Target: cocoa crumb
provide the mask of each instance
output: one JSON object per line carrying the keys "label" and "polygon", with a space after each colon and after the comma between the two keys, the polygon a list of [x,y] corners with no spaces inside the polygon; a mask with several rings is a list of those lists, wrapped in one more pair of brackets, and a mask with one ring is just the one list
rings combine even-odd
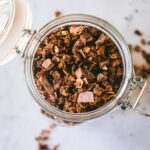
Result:
{"label": "cocoa crumb", "polygon": [[141,39],[141,43],[142,45],[146,45],[146,43],[145,39]]}
{"label": "cocoa crumb", "polygon": [[49,148],[47,144],[40,144],[39,142],[38,146],[38,150],[49,150]]}
{"label": "cocoa crumb", "polygon": [[144,34],[139,30],[137,28],[134,32],[136,35],[141,36]]}
{"label": "cocoa crumb", "polygon": [[52,129],[56,127],[56,124],[53,124],[48,127],[51,129]]}
{"label": "cocoa crumb", "polygon": [[58,17],[62,14],[60,11],[55,11],[55,16]]}
{"label": "cocoa crumb", "polygon": [[134,49],[136,52],[140,52],[141,51],[141,47],[139,45],[135,45]]}
{"label": "cocoa crumb", "polygon": [[44,141],[48,140],[48,137],[47,136],[41,137],[43,136],[39,136],[34,139],[37,141]]}
{"label": "cocoa crumb", "polygon": [[133,47],[133,45],[132,44],[128,44],[129,49],[132,53]]}
{"label": "cocoa crumb", "polygon": [[137,9],[135,9],[135,12],[138,13],[140,11]]}
{"label": "cocoa crumb", "polygon": [[125,16],[125,20],[129,20],[129,17]]}

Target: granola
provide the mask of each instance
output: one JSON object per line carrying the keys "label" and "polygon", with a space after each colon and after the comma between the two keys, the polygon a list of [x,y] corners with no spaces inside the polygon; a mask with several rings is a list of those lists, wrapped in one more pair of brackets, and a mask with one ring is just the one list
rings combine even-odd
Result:
{"label": "granola", "polygon": [[37,49],[34,59],[33,67],[34,79],[38,90],[44,99],[53,106],[59,109],[67,112],[78,113],[87,112],[92,111],[101,107],[105,104],[109,102],[116,94],[120,86],[123,76],[123,66],[121,57],[119,51],[116,46],[110,38],[105,34],[99,30],[93,27],[79,24],[80,25],[74,25],[64,26],[57,29],[52,32],[44,38]]}

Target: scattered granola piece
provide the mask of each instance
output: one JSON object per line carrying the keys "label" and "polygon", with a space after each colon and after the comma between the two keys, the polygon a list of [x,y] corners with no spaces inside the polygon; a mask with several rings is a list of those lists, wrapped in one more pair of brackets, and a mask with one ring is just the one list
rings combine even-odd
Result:
{"label": "scattered granola piece", "polygon": [[135,45],[134,49],[136,52],[140,52],[141,51],[141,47],[139,45]]}
{"label": "scattered granola piece", "polygon": [[138,13],[140,11],[137,9],[135,9],[135,12]]}
{"label": "scattered granola piece", "polygon": [[53,125],[49,125],[49,128],[52,129],[56,127],[56,124],[51,124]]}
{"label": "scattered granola piece", "polygon": [[141,43],[142,45],[146,45],[146,43],[145,39],[141,39]]}
{"label": "scattered granola piece", "polygon": [[58,17],[62,14],[60,11],[55,11],[55,16]]}
{"label": "scattered granola piece", "polygon": [[128,44],[129,49],[132,53],[133,47],[133,45],[132,44]]}
{"label": "scattered granola piece", "polygon": [[49,150],[49,148],[47,144],[40,144],[39,142],[38,146],[38,150]]}
{"label": "scattered granola piece", "polygon": [[136,35],[141,36],[144,34],[139,30],[137,28],[134,32]]}
{"label": "scattered granola piece", "polygon": [[48,130],[42,130],[41,133],[41,135],[46,135],[50,133],[50,131]]}

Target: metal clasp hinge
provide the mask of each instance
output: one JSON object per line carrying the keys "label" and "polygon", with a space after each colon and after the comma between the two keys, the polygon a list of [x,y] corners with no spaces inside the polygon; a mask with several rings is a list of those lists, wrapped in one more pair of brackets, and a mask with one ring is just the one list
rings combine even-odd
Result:
{"label": "metal clasp hinge", "polygon": [[[136,109],[136,105],[137,106],[141,96],[146,86],[147,82],[141,78],[134,78],[130,86],[129,91],[127,97],[126,95],[123,101],[121,101],[120,105],[121,109],[125,110],[126,109],[129,107],[134,110]],[[135,96],[137,96],[136,98],[132,98],[132,97],[134,94],[138,94]]]}
{"label": "metal clasp hinge", "polygon": [[16,45],[14,49],[15,49],[16,52],[19,56],[24,57],[24,54],[25,48],[27,45],[29,41],[32,36],[32,35],[36,33],[36,30],[32,31],[31,29],[24,29],[26,28],[22,29],[22,34],[19,40],[18,40]]}

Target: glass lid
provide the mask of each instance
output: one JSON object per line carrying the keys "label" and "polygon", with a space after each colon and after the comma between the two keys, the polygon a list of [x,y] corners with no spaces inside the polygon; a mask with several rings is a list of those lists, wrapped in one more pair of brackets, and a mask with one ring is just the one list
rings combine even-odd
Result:
{"label": "glass lid", "polygon": [[14,4],[12,0],[1,0],[0,3],[0,43],[2,42],[4,38],[4,33],[5,35],[7,31],[8,33],[9,29],[7,28],[10,28],[12,24],[12,23],[11,19],[12,21],[14,17],[14,7],[13,3]]}
{"label": "glass lid", "polygon": [[1,65],[7,62],[13,58],[16,54],[16,49],[15,51],[16,45],[17,41],[22,38],[24,34],[23,33],[23,29],[30,29],[31,27],[31,14],[29,10],[29,6],[28,5],[27,0],[0,0],[0,65]]}

